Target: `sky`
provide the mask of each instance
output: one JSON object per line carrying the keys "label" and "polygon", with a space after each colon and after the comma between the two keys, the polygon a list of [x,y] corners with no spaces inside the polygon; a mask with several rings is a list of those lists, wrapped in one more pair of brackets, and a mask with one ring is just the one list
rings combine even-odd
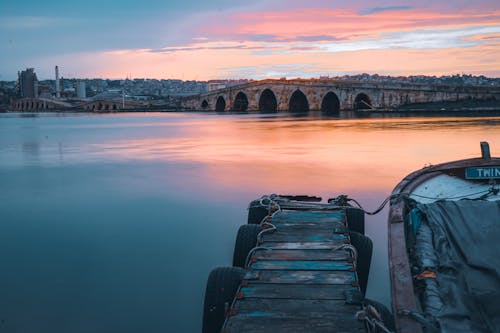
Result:
{"label": "sky", "polygon": [[70,1],[50,0],[31,0],[11,1],[0,1],[0,80],[16,80],[18,71],[33,66],[40,80],[54,78],[54,66],[58,65],[63,76],[69,78],[146,78],[196,80],[249,78],[253,79],[276,78],[305,78],[365,73],[397,76],[402,75],[434,75],[467,74],[500,77],[500,0],[445,0],[396,1],[342,0],[248,0],[175,1],[169,0],[74,0]]}

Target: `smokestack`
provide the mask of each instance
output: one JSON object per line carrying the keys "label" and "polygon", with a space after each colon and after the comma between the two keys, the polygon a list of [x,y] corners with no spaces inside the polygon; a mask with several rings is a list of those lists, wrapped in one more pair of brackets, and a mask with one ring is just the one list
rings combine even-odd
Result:
{"label": "smokestack", "polygon": [[58,66],[55,66],[55,80],[56,94],[56,98],[60,98],[60,87],[59,74],[59,70]]}

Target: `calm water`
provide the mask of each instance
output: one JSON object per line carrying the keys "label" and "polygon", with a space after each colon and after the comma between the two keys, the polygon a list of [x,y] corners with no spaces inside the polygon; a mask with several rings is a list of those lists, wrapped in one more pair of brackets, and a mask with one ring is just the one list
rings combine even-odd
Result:
{"label": "calm water", "polygon": [[[479,155],[479,141],[490,141],[493,155],[500,155],[500,117],[328,119],[249,115],[159,114],[39,114],[0,114],[0,332],[200,332],[204,288],[209,271],[219,265],[230,265],[236,232],[239,226],[246,222],[246,207],[249,201],[263,194],[316,194],[327,198],[346,193],[360,201],[367,209],[374,210],[401,178],[411,171],[429,164]],[[368,296],[389,304],[385,209],[380,215],[367,218],[367,233],[375,243]]]}

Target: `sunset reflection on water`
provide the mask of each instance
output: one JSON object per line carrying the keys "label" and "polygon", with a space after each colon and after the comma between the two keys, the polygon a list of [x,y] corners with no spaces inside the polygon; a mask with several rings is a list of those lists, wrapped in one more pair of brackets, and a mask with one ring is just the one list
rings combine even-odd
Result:
{"label": "sunset reflection on water", "polygon": [[201,122],[197,122],[186,128],[181,137],[162,137],[104,142],[92,146],[93,153],[117,160],[174,161],[201,163],[206,166],[206,181],[226,186],[244,186],[258,191],[271,185],[280,192],[345,191],[389,190],[405,175],[413,170],[432,164],[453,160],[478,156],[480,141],[491,140],[493,154],[499,147],[495,144],[500,136],[500,117],[480,118],[440,118],[336,119],[319,120],[304,118],[238,116],[225,118],[208,116]]}

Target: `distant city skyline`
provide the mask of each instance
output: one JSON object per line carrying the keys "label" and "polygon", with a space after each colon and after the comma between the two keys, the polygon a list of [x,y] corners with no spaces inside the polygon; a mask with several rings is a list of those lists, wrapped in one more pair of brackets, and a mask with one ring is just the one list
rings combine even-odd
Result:
{"label": "distant city skyline", "polygon": [[443,75],[461,73],[500,78],[500,3],[496,0],[466,0],[376,1],[360,0],[351,2],[318,0],[300,1],[295,0],[247,1],[214,0],[210,2],[194,0],[174,1],[147,0],[138,2],[130,0],[101,2],[96,0],[64,2],[49,0],[43,2],[29,0],[20,2],[0,2],[0,40],[2,44],[0,55],[0,80],[16,80],[18,71],[34,67],[40,80],[54,79],[54,66],[59,65],[62,77],[122,79],[127,77],[138,78],[197,80],[242,78],[257,79],[286,77],[291,78],[300,77],[304,78],[362,73],[389,75]]}

